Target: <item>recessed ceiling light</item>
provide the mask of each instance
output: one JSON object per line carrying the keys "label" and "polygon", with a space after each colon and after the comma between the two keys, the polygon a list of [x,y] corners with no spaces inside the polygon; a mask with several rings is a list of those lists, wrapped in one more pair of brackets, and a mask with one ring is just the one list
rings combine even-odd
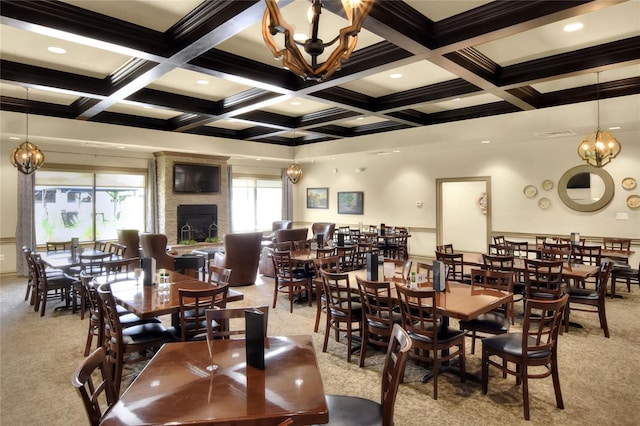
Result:
{"label": "recessed ceiling light", "polygon": [[393,73],[395,74],[391,74],[389,77],[393,79],[397,79],[402,78],[402,74],[400,73]]}
{"label": "recessed ceiling light", "polygon": [[579,22],[575,22],[575,23],[568,24],[563,27],[563,31],[566,32],[572,32],[580,30],[583,28],[583,24]]}
{"label": "recessed ceiling light", "polygon": [[202,80],[197,80],[196,83],[200,85],[208,85],[209,83],[209,81],[204,79],[200,79]]}
{"label": "recessed ceiling light", "polygon": [[60,47],[53,46],[49,46],[47,50],[50,52],[57,54],[65,54],[66,52],[66,50]]}
{"label": "recessed ceiling light", "polygon": [[263,159],[261,158],[256,158],[256,161],[260,161]]}
{"label": "recessed ceiling light", "polygon": [[118,145],[117,147],[116,145],[116,149],[119,149],[124,150],[125,148],[126,147],[122,145]]}
{"label": "recessed ceiling light", "polygon": [[362,120],[365,118],[363,117],[358,117],[357,120]]}
{"label": "recessed ceiling light", "polygon": [[612,130],[619,130],[622,128],[619,126],[612,126],[614,127],[610,127],[607,129]]}
{"label": "recessed ceiling light", "polygon": [[20,138],[15,136],[12,136],[8,139],[15,140],[20,140]]}
{"label": "recessed ceiling light", "polygon": [[398,153],[401,151],[399,150],[393,150],[393,153]]}
{"label": "recessed ceiling light", "polygon": [[481,144],[489,144],[490,142],[490,140],[483,140],[482,139]]}
{"label": "recessed ceiling light", "polygon": [[461,100],[461,98],[456,98],[451,100],[453,101],[451,102],[457,102]]}
{"label": "recessed ceiling light", "polygon": [[291,102],[292,107],[293,106],[297,106],[301,105],[301,103],[297,101],[293,101],[295,102]]}

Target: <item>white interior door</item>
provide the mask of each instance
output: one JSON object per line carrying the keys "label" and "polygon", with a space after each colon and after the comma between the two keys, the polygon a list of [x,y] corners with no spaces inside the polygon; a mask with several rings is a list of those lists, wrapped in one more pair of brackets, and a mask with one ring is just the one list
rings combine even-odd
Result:
{"label": "white interior door", "polygon": [[453,244],[454,249],[462,251],[485,252],[491,239],[490,190],[490,177],[467,178],[437,179],[437,244]]}

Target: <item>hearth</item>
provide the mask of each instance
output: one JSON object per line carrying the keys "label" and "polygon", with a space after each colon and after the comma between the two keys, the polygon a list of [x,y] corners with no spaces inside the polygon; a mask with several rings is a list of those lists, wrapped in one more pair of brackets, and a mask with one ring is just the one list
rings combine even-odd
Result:
{"label": "hearth", "polygon": [[184,239],[192,239],[198,242],[203,242],[207,237],[218,237],[217,220],[217,205],[213,204],[209,204],[203,205],[200,204],[196,205],[178,205],[177,210],[177,243]]}

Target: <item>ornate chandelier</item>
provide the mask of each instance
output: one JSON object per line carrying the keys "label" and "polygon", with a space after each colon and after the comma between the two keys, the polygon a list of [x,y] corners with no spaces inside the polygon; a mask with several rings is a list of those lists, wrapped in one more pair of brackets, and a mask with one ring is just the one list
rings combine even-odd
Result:
{"label": "ornate chandelier", "polygon": [[295,184],[299,182],[302,177],[302,170],[300,166],[296,163],[294,162],[287,168],[286,173],[287,176],[289,180],[292,184]]}
{"label": "ornate chandelier", "polygon": [[[341,0],[349,25],[339,30],[339,34],[332,40],[326,43],[318,37],[318,33],[322,4],[322,0],[312,0],[308,15],[311,26],[311,37],[304,41],[294,40],[294,29],[283,19],[277,4],[277,0],[265,0],[267,8],[263,18],[262,31],[263,39],[276,59],[282,59],[284,68],[288,69],[305,80],[321,81],[326,79],[341,68],[342,61],[347,60],[356,47],[358,35],[360,31],[364,20],[371,10],[374,0]],[[325,62],[318,64],[318,57],[323,54],[326,47],[330,47],[337,42],[338,45]],[[273,37],[279,33],[284,35],[284,47],[279,49]],[[307,62],[297,45],[303,46],[305,52],[311,56],[311,64]]]}
{"label": "ornate chandelier", "polygon": [[578,148],[578,155],[588,164],[599,168],[604,166],[617,156],[621,150],[621,146],[618,140],[611,134],[600,129],[600,110],[599,87],[599,74],[598,72],[597,90],[598,94],[597,99],[597,118],[598,122],[596,131],[583,140]]}
{"label": "ornate chandelier", "polygon": [[38,148],[38,147],[28,141],[29,137],[29,115],[28,111],[29,97],[29,90],[27,87],[27,95],[26,99],[27,103],[26,120],[26,134],[25,141],[16,147],[13,151],[10,157],[11,162],[22,174],[31,174],[41,167],[44,163],[45,158],[43,153]]}

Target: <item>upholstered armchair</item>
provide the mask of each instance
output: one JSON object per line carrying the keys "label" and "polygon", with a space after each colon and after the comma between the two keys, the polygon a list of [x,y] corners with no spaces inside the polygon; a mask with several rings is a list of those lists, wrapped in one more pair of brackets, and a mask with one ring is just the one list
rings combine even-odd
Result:
{"label": "upholstered armchair", "polygon": [[300,241],[307,240],[308,230],[307,228],[297,228],[293,229],[283,229],[275,231],[273,241],[275,243],[290,241]]}
{"label": "upholstered armchair", "polygon": [[230,286],[254,285],[256,279],[261,249],[262,232],[254,232],[252,233],[244,233],[226,234],[224,237],[224,253],[216,253],[214,259],[214,265],[232,270],[229,282]]}
{"label": "upholstered armchair", "polygon": [[[293,229],[289,228],[277,230],[274,231],[273,243],[277,243],[291,241],[300,241],[307,240],[308,230],[307,228],[299,228]],[[259,263],[259,274],[269,277],[273,277],[275,273],[270,253],[271,253],[271,248],[267,247],[263,247]]]}
{"label": "upholstered armchair", "polygon": [[129,258],[140,257],[140,250],[139,248],[140,244],[139,231],[135,229],[118,229],[117,232],[118,238],[118,242],[126,247],[123,257],[128,259]]}
{"label": "upholstered armchair", "polygon": [[143,257],[151,257],[156,259],[156,268],[161,269],[175,270],[175,258],[167,253],[167,236],[164,234],[141,233],[139,236],[143,254]]}
{"label": "upholstered armchair", "polygon": [[317,222],[318,223],[313,223],[312,228],[312,233],[314,238],[319,234],[323,234],[325,242],[332,240],[335,230],[335,223]]}
{"label": "upholstered armchair", "polygon": [[293,222],[289,220],[280,220],[278,221],[274,221],[272,224],[272,231],[263,235],[263,240],[267,240],[271,242],[274,236],[276,231],[282,229],[291,229],[293,224]]}

